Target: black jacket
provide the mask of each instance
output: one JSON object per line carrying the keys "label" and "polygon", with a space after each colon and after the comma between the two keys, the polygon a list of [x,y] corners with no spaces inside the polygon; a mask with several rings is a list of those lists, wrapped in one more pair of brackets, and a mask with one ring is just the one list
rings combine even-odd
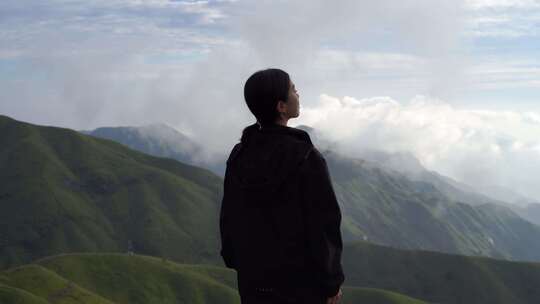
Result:
{"label": "black jacket", "polygon": [[314,286],[326,297],[335,296],[345,279],[341,264],[342,240],[340,230],[341,212],[331,182],[325,159],[313,145],[307,132],[302,130],[277,124],[261,127],[255,124],[245,130],[240,143],[235,145],[228,159],[224,184],[224,194],[220,212],[221,254],[227,267],[237,270],[239,290],[255,285],[262,286],[283,285],[290,286]]}

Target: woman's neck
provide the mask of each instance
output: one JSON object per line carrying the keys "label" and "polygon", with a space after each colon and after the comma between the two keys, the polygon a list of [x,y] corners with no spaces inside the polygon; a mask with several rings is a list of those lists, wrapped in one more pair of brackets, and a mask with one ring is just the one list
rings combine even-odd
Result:
{"label": "woman's neck", "polygon": [[279,119],[274,123],[284,126],[287,126],[288,118],[287,120]]}

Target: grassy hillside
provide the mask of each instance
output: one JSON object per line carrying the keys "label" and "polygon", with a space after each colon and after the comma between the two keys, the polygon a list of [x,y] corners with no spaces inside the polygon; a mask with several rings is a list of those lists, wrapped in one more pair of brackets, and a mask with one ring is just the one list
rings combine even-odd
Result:
{"label": "grassy hillside", "polygon": [[358,303],[381,304],[425,304],[425,302],[409,297],[393,292],[388,291],[379,289],[369,288],[350,287],[345,289],[342,300],[342,303]]}
{"label": "grassy hillside", "polygon": [[[490,199],[463,188],[460,184],[433,172],[428,172],[412,155],[402,154],[389,155],[378,151],[361,154],[374,162],[344,158],[330,152],[325,153],[339,199],[344,213],[342,229],[345,241],[368,240],[381,244],[410,249],[423,249],[472,255],[480,255],[519,260],[540,260],[540,243],[534,241],[540,237],[540,228],[522,219],[516,214],[504,208],[497,208],[489,206]],[[100,128],[88,133],[96,136],[109,138],[146,153],[161,156],[166,156],[182,160],[191,155],[197,145],[177,132],[165,126],[135,127]],[[331,147],[331,143],[322,141],[313,129],[305,126],[298,127],[307,131],[318,146]],[[409,175],[390,170],[393,167],[399,167],[410,173]]]}
{"label": "grassy hillside", "polygon": [[0,268],[26,263],[36,258],[67,252],[126,252],[130,246],[135,252],[158,256],[165,256],[177,261],[198,263],[203,262],[220,264],[218,218],[222,188],[222,179],[207,170],[183,164],[170,159],[153,157],[127,148],[117,143],[81,134],[72,130],[52,127],[45,127],[19,122],[4,116],[0,116],[0,203]]}
{"label": "grassy hillside", "polygon": [[26,291],[1,284],[0,285],[0,303],[21,304],[50,304],[44,299],[36,296]]}
{"label": "grassy hillside", "polygon": [[9,299],[10,296],[15,298],[20,297],[21,303],[44,303],[50,303],[84,303],[107,304],[113,304],[110,301],[93,293],[62,277],[49,269],[36,265],[29,265],[4,272],[4,276],[0,281],[6,292],[0,293],[0,298],[5,297]]}
{"label": "grassy hillside", "polygon": [[158,258],[144,256],[119,254],[75,254],[57,256],[45,259],[38,262],[4,271],[0,283],[4,287],[0,293],[0,298],[23,295],[28,297],[20,303],[32,303],[31,301],[47,300],[42,303],[131,303],[240,303],[235,284],[235,273],[224,268],[212,266],[178,264]]}
{"label": "grassy hillside", "polygon": [[[223,267],[199,264],[180,264],[154,257],[122,254],[93,254],[88,253],[62,255],[45,258],[30,264],[13,268],[0,272],[0,299],[20,298],[23,303],[40,303],[40,299],[53,299],[60,303],[239,303],[235,271]],[[488,258],[470,257],[423,251],[411,251],[390,248],[363,242],[356,242],[345,246],[343,261],[346,277],[342,303],[378,303],[401,304],[438,303],[453,304],[461,303],[490,304],[540,304],[540,264],[497,260]]]}
{"label": "grassy hillside", "polygon": [[512,262],[487,258],[471,257],[424,251],[410,251],[390,248],[362,242],[348,243],[344,248],[343,265],[346,270],[346,284],[350,286],[358,286],[378,288],[393,291],[432,303],[443,303],[508,304],[540,303],[540,263]]}
{"label": "grassy hillside", "polygon": [[[236,282],[236,273],[229,269],[217,266],[180,264],[148,256],[117,254],[71,254],[45,258],[33,264],[26,265],[0,272],[0,299],[17,300],[20,302],[5,302],[9,303],[85,303],[105,304],[170,303],[198,303],[213,304],[240,303]],[[423,302],[393,292],[368,288],[344,287],[342,303],[419,304]]]}

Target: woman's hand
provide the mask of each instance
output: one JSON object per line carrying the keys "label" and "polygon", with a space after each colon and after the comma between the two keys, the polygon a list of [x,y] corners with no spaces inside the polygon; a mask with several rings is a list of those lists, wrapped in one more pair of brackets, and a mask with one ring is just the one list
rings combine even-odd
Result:
{"label": "woman's hand", "polygon": [[341,288],[340,288],[337,294],[333,297],[328,298],[326,304],[336,304],[340,301],[342,296],[342,292]]}

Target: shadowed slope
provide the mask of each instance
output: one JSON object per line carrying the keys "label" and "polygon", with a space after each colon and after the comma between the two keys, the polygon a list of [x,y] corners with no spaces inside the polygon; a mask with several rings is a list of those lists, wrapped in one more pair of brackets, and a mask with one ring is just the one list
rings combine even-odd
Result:
{"label": "shadowed slope", "polygon": [[363,286],[389,290],[434,303],[443,303],[508,304],[531,304],[540,303],[540,263],[512,262],[487,258],[462,256],[424,251],[414,251],[394,249],[362,242],[348,243],[344,249],[343,264],[346,274],[346,285],[351,286]]}

